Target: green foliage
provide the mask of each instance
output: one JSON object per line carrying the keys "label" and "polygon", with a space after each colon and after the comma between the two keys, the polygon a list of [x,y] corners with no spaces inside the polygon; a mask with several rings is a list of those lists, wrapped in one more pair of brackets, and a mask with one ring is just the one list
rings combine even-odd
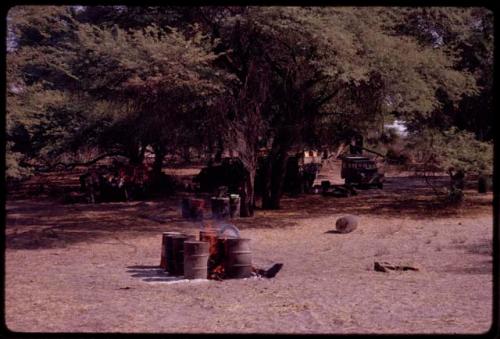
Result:
{"label": "green foliage", "polygon": [[[9,31],[16,37],[15,48],[10,48],[7,57],[7,122],[9,173],[19,174],[14,165],[58,161],[64,153],[76,152],[80,147],[94,145],[106,151],[122,151],[130,155],[150,144],[157,149],[172,151],[183,145],[201,145],[215,134],[231,134],[239,140],[243,156],[255,162],[257,143],[276,144],[283,148],[306,144],[336,143],[356,132],[380,129],[387,113],[396,112],[405,120],[413,120],[417,126],[438,127],[432,117],[461,107],[463,121],[474,115],[474,124],[456,121],[448,125],[491,134],[485,127],[489,120],[473,108],[489,96],[492,62],[492,15],[487,10],[475,8],[281,7],[137,7],[96,6],[77,11],[72,6],[19,6],[11,9],[8,16]],[[433,131],[421,131],[416,128],[415,133],[430,133],[443,150],[449,144],[464,148],[471,147],[478,155],[489,153],[468,134],[453,130],[440,135]],[[479,167],[489,159],[469,156],[465,161],[451,150],[445,150],[443,154],[457,163],[445,164],[446,159],[438,159],[441,165],[465,166],[469,163]],[[23,149],[17,131],[27,130],[29,147]]]}
{"label": "green foliage", "polygon": [[26,159],[26,156],[20,152],[13,151],[14,146],[15,146],[13,142],[7,142],[6,147],[6,160],[5,158],[6,163],[5,176],[7,180],[19,179],[27,177],[33,173],[30,167],[26,166],[24,163]]}
{"label": "green foliage", "polygon": [[[81,53],[76,61],[82,62],[80,74],[87,71],[103,82],[97,85],[87,84],[92,89],[101,89],[105,87],[118,91],[128,91],[142,94],[150,100],[156,96],[168,95],[174,101],[187,91],[194,97],[202,97],[209,96],[221,89],[221,84],[214,81],[217,77],[211,64],[217,55],[211,52],[212,46],[206,36],[199,32],[191,38],[187,38],[173,27],[168,32],[155,26],[147,26],[143,30],[125,31],[115,26],[110,30],[102,29],[98,27],[86,24],[81,26],[78,32],[78,40],[81,45]],[[104,68],[109,72],[105,76],[98,73]],[[187,99],[180,103],[188,104]],[[110,64],[115,67],[109,68]]]}
{"label": "green foliage", "polygon": [[190,133],[183,133],[184,123],[199,120],[200,109],[215,104],[214,98],[224,91],[224,81],[231,81],[224,72],[213,68],[212,61],[219,56],[212,52],[214,41],[209,39],[199,31],[188,37],[174,28],[161,29],[153,25],[135,30],[125,30],[117,27],[105,28],[76,21],[71,10],[65,7],[42,7],[28,6],[15,8],[9,13],[13,29],[18,35],[18,47],[8,54],[8,75],[9,85],[18,89],[9,91],[7,101],[8,131],[23,125],[29,132],[32,145],[32,157],[35,162],[56,163],[64,153],[77,151],[79,147],[95,145],[109,151],[138,152],[130,149],[144,147],[148,144],[168,144],[183,138],[189,138]]}
{"label": "green foliage", "polygon": [[452,129],[441,131],[434,129],[425,129],[419,132],[411,134],[409,138],[408,149],[418,162],[424,163],[438,167],[445,171],[452,167],[455,170],[462,170],[466,173],[473,174],[491,174],[493,163],[493,147],[492,143],[478,141],[472,133],[452,128]]}

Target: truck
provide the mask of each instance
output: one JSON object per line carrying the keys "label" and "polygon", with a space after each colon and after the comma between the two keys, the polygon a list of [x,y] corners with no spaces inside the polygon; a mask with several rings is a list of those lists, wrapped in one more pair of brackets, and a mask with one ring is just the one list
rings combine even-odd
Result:
{"label": "truck", "polygon": [[354,185],[360,187],[366,187],[375,186],[381,189],[383,188],[384,174],[379,169],[375,161],[366,156],[358,155],[347,155],[342,157],[341,178],[345,179],[345,185]]}

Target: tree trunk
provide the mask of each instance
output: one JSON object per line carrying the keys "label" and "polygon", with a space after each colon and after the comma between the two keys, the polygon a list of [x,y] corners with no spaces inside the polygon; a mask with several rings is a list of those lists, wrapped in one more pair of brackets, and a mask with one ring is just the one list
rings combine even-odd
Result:
{"label": "tree trunk", "polygon": [[284,133],[274,140],[272,150],[269,155],[267,162],[266,170],[264,174],[264,188],[262,200],[262,209],[280,209],[280,202],[283,192],[284,181],[286,173],[288,157],[288,150],[289,152],[291,142],[288,134]]}
{"label": "tree trunk", "polygon": [[271,192],[272,178],[273,168],[272,164],[273,162],[271,156],[268,156],[265,160],[264,164],[264,168],[262,172],[262,178],[263,182],[262,187],[262,209],[270,209],[272,204],[271,203]]}
{"label": "tree trunk", "polygon": [[240,200],[241,204],[240,209],[240,217],[252,217],[254,214],[254,182],[256,170],[255,168],[252,169],[247,169],[248,173],[243,184],[240,194]]}
{"label": "tree trunk", "polygon": [[155,145],[154,148],[155,157],[152,170],[153,175],[155,178],[159,178],[162,172],[163,162],[163,160],[165,156],[165,151],[164,147],[160,145]]}
{"label": "tree trunk", "polygon": [[273,182],[271,186],[271,202],[270,209],[280,209],[280,203],[283,192],[283,188],[286,171],[288,156],[287,152],[285,152],[279,156],[273,168]]}
{"label": "tree trunk", "polygon": [[133,165],[138,165],[142,164],[144,159],[145,147],[141,148],[139,145],[134,143],[134,144],[129,145],[127,152],[129,155],[129,163]]}
{"label": "tree trunk", "polygon": [[222,158],[223,151],[224,149],[223,141],[220,137],[217,142],[217,146],[216,151],[214,158],[215,162],[221,162]]}
{"label": "tree trunk", "polygon": [[191,160],[191,155],[190,148],[189,146],[185,146],[183,147],[182,148],[182,156],[184,163],[189,163]]}

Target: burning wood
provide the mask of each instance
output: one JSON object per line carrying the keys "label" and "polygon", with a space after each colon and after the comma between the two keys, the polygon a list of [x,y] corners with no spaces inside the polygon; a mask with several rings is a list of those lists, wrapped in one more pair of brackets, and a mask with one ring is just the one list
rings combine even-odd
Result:
{"label": "burning wood", "polygon": [[220,264],[211,271],[208,278],[210,279],[222,281],[225,277],[225,275],[224,268],[222,264]]}

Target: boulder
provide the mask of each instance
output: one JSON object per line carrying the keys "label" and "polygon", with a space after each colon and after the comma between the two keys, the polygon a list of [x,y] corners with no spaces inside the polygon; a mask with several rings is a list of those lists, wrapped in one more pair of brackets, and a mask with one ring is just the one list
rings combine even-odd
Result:
{"label": "boulder", "polygon": [[358,224],[358,218],[352,215],[348,215],[337,219],[336,224],[336,230],[341,233],[349,233],[353,231],[357,228]]}

